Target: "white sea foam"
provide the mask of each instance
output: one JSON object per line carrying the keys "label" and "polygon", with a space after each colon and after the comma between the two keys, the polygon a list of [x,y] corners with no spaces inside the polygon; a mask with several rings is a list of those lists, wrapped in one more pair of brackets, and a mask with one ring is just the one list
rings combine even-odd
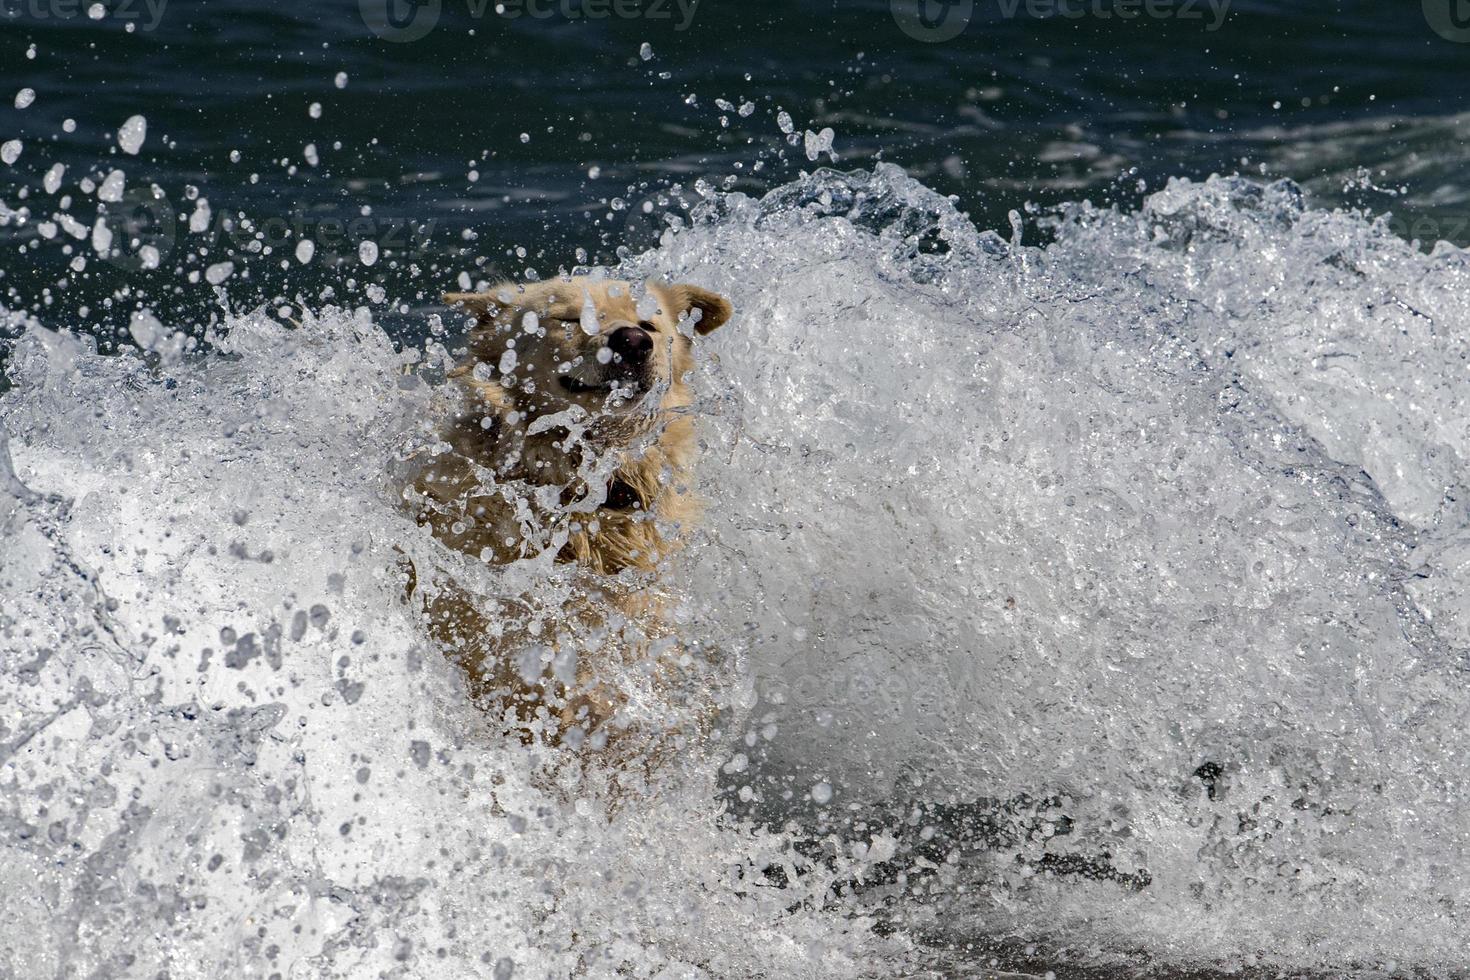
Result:
{"label": "white sea foam", "polygon": [[[0,918],[21,928],[7,928],[0,973],[214,977],[250,971],[353,978],[404,969],[416,976],[613,975],[623,965],[736,976],[783,970],[864,976],[876,949],[903,950],[842,913],[788,912],[793,893],[748,885],[783,849],[782,840],[732,833],[718,824],[708,771],[669,785],[653,806],[609,816],[595,798],[575,808],[529,781],[545,767],[534,753],[492,735],[441,657],[425,657],[422,637],[404,601],[399,547],[418,558],[435,547],[395,508],[385,477],[405,447],[423,443],[428,394],[365,313],[329,312],[291,331],[258,314],[234,320],[206,357],[147,365],[137,356],[99,357],[85,338],[31,328],[14,349],[10,370],[19,385],[3,400],[3,432],[13,432],[3,477],[4,772]],[[140,320],[152,341],[161,325]]]}
{"label": "white sea foam", "polygon": [[[1470,642],[1466,254],[1444,247],[1427,256],[1360,217],[1304,209],[1291,185],[1172,183],[1133,215],[1075,207],[1043,250],[976,233],[948,201],[886,167],[873,174],[818,174],[757,201],[731,195],[621,273],[672,276],[728,292],[738,317],[700,344],[703,529],[665,577],[684,595],[679,628],[738,675],[724,743],[648,799],[610,815],[595,796],[574,806],[549,788],[544,756],[490,734],[404,604],[399,550],[422,562],[455,562],[397,511],[388,474],[426,442],[431,392],[366,311],[324,311],[292,330],[253,313],[194,353],[156,317],[136,321],[153,353],[100,357],[85,338],[21,324],[0,406],[0,514],[6,522],[0,580],[0,917],[12,922],[0,971],[116,975],[497,976],[889,976],[941,962],[933,946],[1013,937],[1104,961],[1141,950],[1163,962],[1454,969],[1468,940],[1464,653]],[[557,568],[543,560],[518,571],[517,587],[564,591]]]}

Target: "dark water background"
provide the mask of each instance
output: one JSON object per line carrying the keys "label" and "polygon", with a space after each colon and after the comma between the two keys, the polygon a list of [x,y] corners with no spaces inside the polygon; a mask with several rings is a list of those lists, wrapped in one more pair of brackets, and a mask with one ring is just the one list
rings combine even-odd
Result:
{"label": "dark water background", "polygon": [[[380,20],[384,1],[110,0],[87,17],[83,0],[0,0],[0,140],[22,139],[21,158],[0,170],[0,203],[34,213],[0,227],[0,302],[56,326],[87,324],[104,337],[144,303],[176,328],[205,322],[219,302],[197,275],[210,264],[232,259],[231,301],[356,299],[375,281],[415,319],[464,270],[477,279],[555,270],[651,245],[663,220],[708,187],[760,192],[816,165],[778,128],[778,111],[790,113],[797,135],[832,127],[838,167],[893,161],[1009,237],[1008,211],[1084,198],[1127,206],[1171,177],[1233,172],[1294,177],[1322,204],[1390,211],[1405,238],[1470,242],[1470,181],[1466,177],[1470,45],[1442,37],[1430,21],[1462,1],[1233,0],[1225,12],[1182,0],[1126,20],[1114,0],[1053,4],[982,0],[964,17],[964,3],[925,4],[931,22],[965,28],[942,43],[916,39],[899,24],[911,0],[883,0],[702,0],[693,11],[649,0],[618,8],[641,16],[592,19],[581,0],[543,0],[540,17],[507,18],[468,0],[391,0],[406,32]],[[72,192],[77,219],[90,226],[97,202],[75,191],[76,180],[124,168],[130,193],[107,211],[124,236],[159,247],[161,267],[143,271],[128,255],[73,271],[57,240],[26,247],[60,195]],[[120,155],[112,133],[133,113],[146,115],[150,133],[139,157]],[[185,234],[195,188],[212,205],[209,231]],[[54,161],[69,167],[61,194],[46,196],[40,178]],[[359,240],[378,241],[383,258],[368,270],[357,261]],[[318,243],[310,265],[290,261],[298,236]],[[37,92],[28,109],[11,106],[22,86]],[[302,159],[308,143],[320,154],[317,167]]]}

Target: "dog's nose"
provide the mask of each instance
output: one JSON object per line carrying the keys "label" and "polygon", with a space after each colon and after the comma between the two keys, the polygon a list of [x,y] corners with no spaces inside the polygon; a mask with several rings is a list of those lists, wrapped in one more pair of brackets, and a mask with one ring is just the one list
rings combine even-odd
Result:
{"label": "dog's nose", "polygon": [[653,348],[652,339],[647,332],[637,326],[624,326],[615,330],[609,335],[607,343],[610,349],[628,363],[637,363],[646,359]]}

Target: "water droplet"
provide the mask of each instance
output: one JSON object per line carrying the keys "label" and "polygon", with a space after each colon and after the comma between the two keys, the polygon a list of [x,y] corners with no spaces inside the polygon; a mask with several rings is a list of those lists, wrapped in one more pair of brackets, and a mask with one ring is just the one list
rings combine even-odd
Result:
{"label": "water droplet", "polygon": [[146,138],[147,132],[147,122],[145,117],[141,115],[133,115],[127,119],[119,129],[117,135],[117,140],[120,148],[128,155],[136,155],[140,150]]}
{"label": "water droplet", "polygon": [[600,328],[596,306],[589,292],[584,289],[584,301],[580,314],[580,326],[584,334],[588,336],[595,336],[600,332]]}

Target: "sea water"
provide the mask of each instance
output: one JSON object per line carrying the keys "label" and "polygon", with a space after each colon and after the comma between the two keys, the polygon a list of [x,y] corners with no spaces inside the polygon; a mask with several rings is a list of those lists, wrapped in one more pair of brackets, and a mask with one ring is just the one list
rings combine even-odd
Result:
{"label": "sea water", "polygon": [[13,320],[7,391],[0,401],[0,824],[0,975],[112,977],[971,976],[994,958],[1038,975],[1071,964],[1453,973],[1469,940],[1464,667],[1470,632],[1466,301],[1470,259],[1449,245],[1425,254],[1362,215],[1314,208],[1290,182],[1175,181],[1126,212],[1075,204],[1047,217],[1048,245],[988,231],[893,166],[817,172],[759,198],[710,191],[691,225],[611,273],[697,282],[731,296],[737,317],[699,344],[702,526],[664,573],[683,641],[709,653],[723,674],[719,732],[646,795],[617,799],[566,782],[555,754],[501,737],[474,707],[404,596],[405,555],[556,601],[571,585],[546,554],[505,572],[444,553],[400,508],[395,474],[427,443],[450,339],[390,337],[375,309],[322,307],[288,321],[269,308],[231,312],[205,339],[182,336],[159,309],[134,322],[139,348],[100,356],[82,322]]}

